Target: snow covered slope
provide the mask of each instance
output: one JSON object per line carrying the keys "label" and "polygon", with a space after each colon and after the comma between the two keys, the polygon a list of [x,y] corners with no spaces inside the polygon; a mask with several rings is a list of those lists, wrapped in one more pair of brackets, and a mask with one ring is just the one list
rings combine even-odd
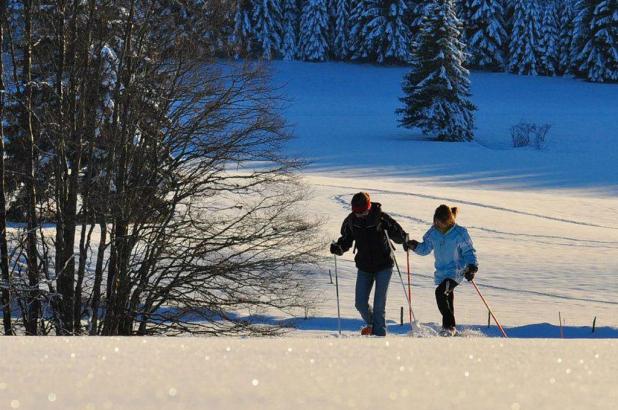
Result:
{"label": "snow covered slope", "polygon": [[[570,328],[564,336],[582,337],[579,327],[590,328],[596,315],[598,326],[618,327],[618,270],[616,263],[618,249],[618,86],[593,84],[571,79],[476,73],[472,75],[472,101],[478,106],[476,143],[438,143],[423,138],[414,131],[398,128],[394,113],[401,91],[401,80],[407,69],[354,64],[273,62],[274,81],[289,102],[285,113],[297,136],[288,149],[314,161],[305,173],[307,182],[314,187],[313,211],[326,222],[327,239],[336,239],[352,194],[364,189],[406,228],[413,238],[419,239],[429,227],[435,207],[442,203],[460,206],[459,224],[468,227],[480,256],[478,283],[504,325],[521,327],[518,336],[559,337],[558,312]],[[412,256],[413,296],[417,316],[424,322],[438,322],[440,317],[433,299],[432,257]],[[326,261],[317,277],[325,300],[310,320],[299,323],[307,331],[333,331],[335,311],[334,290],[329,283],[328,270],[333,268],[332,257],[325,253]],[[510,127],[521,120],[552,124],[548,147],[543,150],[510,148]],[[487,322],[487,312],[470,284],[463,284],[457,292],[456,309],[459,324],[481,326]],[[349,331],[356,331],[361,324],[353,302],[355,271],[350,252],[340,260],[343,311]],[[396,332],[400,308],[406,302],[396,273],[391,283],[387,316]],[[405,253],[398,251],[399,264],[405,269]]]}
{"label": "snow covered slope", "polygon": [[[314,160],[313,169],[325,169],[342,174],[354,172],[384,177],[422,177],[432,179],[435,183],[524,189],[577,188],[583,190],[596,190],[601,195],[618,195],[618,84],[596,84],[565,78],[519,76],[501,73],[472,73],[472,100],[478,107],[476,114],[476,143],[462,144],[427,142],[416,132],[398,127],[394,112],[401,104],[397,98],[402,97],[401,80],[408,69],[337,63],[310,64],[295,62],[274,62],[273,67],[275,83],[283,87],[281,93],[289,103],[285,116],[291,123],[297,139],[291,144],[290,151]],[[547,149],[540,152],[530,149],[511,149],[510,128],[521,121],[552,125]]]}
{"label": "snow covered slope", "polygon": [[419,408],[426,409],[613,409],[618,398],[614,380],[618,370],[618,341],[585,341],[468,339],[460,338],[424,340],[404,338],[371,339],[347,338],[220,339],[216,338],[0,338],[0,349],[7,360],[0,361],[0,409],[167,409],[340,409],[344,408],[401,409]]}
{"label": "snow covered slope", "polygon": [[[618,225],[613,218],[618,208],[618,199],[575,196],[564,193],[492,190],[437,186],[421,181],[410,183],[382,178],[334,178],[327,176],[310,175],[305,178],[314,188],[314,204],[310,209],[318,209],[320,217],[328,222],[325,229],[332,239],[338,236],[341,222],[349,211],[348,203],[353,193],[365,189],[415,238],[419,239],[429,227],[435,206],[443,202],[460,207],[459,223],[468,228],[478,251],[481,267],[476,281],[502,324],[510,328],[550,322],[555,327],[535,327],[514,333],[520,337],[559,337],[558,316],[560,311],[565,326],[589,328],[585,333],[571,329],[565,331],[565,337],[582,337],[584,333],[593,336],[590,328],[596,315],[598,326],[618,327],[617,309],[618,281],[615,261],[618,254]],[[433,257],[411,255],[413,277],[413,303],[417,318],[423,322],[439,322],[440,316],[435,304],[433,278]],[[325,254],[326,260],[314,280],[322,289],[323,302],[317,312],[313,312],[317,322],[299,320],[301,328],[308,330],[334,330],[337,323],[331,321],[328,327],[322,319],[336,316],[335,291],[328,275],[334,268],[333,257]],[[356,270],[351,252],[338,260],[342,312],[347,321],[347,330],[355,331],[362,325],[353,300]],[[464,282],[456,291],[455,307],[458,323],[463,325],[486,326],[488,313],[472,286]],[[406,305],[401,284],[396,272],[391,281],[386,317],[392,321],[391,332],[399,332],[400,307]],[[404,251],[398,249],[396,253],[405,280],[406,259]],[[551,215],[546,215],[544,209],[549,206],[557,210]],[[618,337],[617,329],[600,337]]]}

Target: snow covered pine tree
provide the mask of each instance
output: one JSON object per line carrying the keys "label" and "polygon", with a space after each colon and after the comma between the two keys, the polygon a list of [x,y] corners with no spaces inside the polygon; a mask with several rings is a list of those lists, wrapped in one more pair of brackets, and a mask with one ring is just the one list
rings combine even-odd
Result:
{"label": "snow covered pine tree", "polygon": [[471,66],[483,69],[498,70],[503,70],[505,63],[504,55],[503,51],[507,36],[504,24],[504,10],[502,6],[502,2],[497,0],[466,0],[463,7],[468,20],[464,21],[465,27],[465,37],[468,47],[469,60],[468,61]]}
{"label": "snow covered pine tree", "polygon": [[577,0],[575,5],[574,29],[572,47],[572,56],[571,60],[573,72],[580,77],[586,77],[586,72],[581,72],[580,67],[583,63],[583,56],[581,52],[587,43],[591,35],[590,31],[590,27],[592,19],[592,15],[595,7],[598,0]]}
{"label": "snow covered pine tree", "polygon": [[299,12],[298,5],[296,0],[283,0],[282,4],[283,18],[283,28],[281,52],[283,59],[289,61],[294,60],[298,53],[297,43],[298,35],[297,36],[299,21]]}
{"label": "snow covered pine tree", "polygon": [[253,36],[251,19],[252,5],[251,0],[237,0],[234,18],[234,28],[231,41],[235,50],[235,57],[238,58],[245,53],[250,53],[252,50],[252,34]]}
{"label": "snow covered pine tree", "polygon": [[559,63],[558,74],[562,75],[569,74],[572,72],[573,49],[574,15],[573,5],[571,1],[565,1],[558,7],[559,31]]}
{"label": "snow covered pine tree", "polygon": [[253,22],[254,34],[256,41],[261,48],[261,53],[263,58],[268,60],[272,59],[279,50],[281,46],[282,18],[281,13],[281,9],[279,1],[273,0],[254,0],[253,9]]}
{"label": "snow covered pine tree", "polygon": [[328,51],[328,37],[329,21],[326,0],[306,0],[303,7],[301,21],[300,46],[300,55],[303,60],[310,61],[322,61],[326,60]]}
{"label": "snow covered pine tree", "polygon": [[[588,26],[584,27],[578,27],[578,32],[581,39],[580,48],[577,58],[579,65],[578,70],[580,74],[588,80],[594,82],[618,82],[618,0],[603,0],[594,2]],[[583,15],[577,24],[586,25],[589,10],[584,9],[579,12]],[[590,2],[581,2],[584,8],[590,7]]]}
{"label": "snow covered pine tree", "polygon": [[353,57],[357,59],[369,58],[380,63],[387,61],[392,62],[409,62],[411,57],[411,39],[412,35],[410,31],[409,16],[411,11],[406,0],[363,0],[358,2],[352,13],[353,24],[352,32],[355,42],[355,52]]}
{"label": "snow covered pine tree", "polygon": [[473,139],[473,127],[474,123],[473,112],[476,108],[469,99],[469,71],[462,66],[465,60],[464,44],[460,41],[461,25],[455,13],[453,0],[440,0],[425,8],[427,20],[419,39],[420,43],[414,55],[412,69],[405,77],[403,87],[405,96],[399,99],[406,105],[395,112],[400,116],[400,125],[409,128],[416,127],[442,141],[469,141]]}
{"label": "snow covered pine tree", "polygon": [[540,19],[538,7],[536,0],[515,0],[513,20],[513,27],[509,47],[509,63],[508,67],[509,71],[522,75],[538,75],[542,69],[541,64],[542,54],[539,46],[541,38]]}
{"label": "snow covered pine tree", "polygon": [[371,0],[357,0],[353,2],[350,17],[350,45],[351,43],[350,53],[352,59],[365,59],[369,56],[370,50],[367,49],[366,44],[363,37],[364,27],[366,24],[366,17],[369,4]]}
{"label": "snow covered pine tree", "polygon": [[332,48],[331,52],[334,58],[338,60],[344,60],[349,56],[350,50],[350,0],[331,0],[331,4],[333,5],[333,19]]}
{"label": "snow covered pine tree", "polygon": [[545,4],[543,12],[541,35],[541,45],[542,55],[541,59],[542,73],[546,75],[553,76],[557,74],[559,70],[560,60],[559,49],[560,43],[559,20],[556,1],[552,0]]}

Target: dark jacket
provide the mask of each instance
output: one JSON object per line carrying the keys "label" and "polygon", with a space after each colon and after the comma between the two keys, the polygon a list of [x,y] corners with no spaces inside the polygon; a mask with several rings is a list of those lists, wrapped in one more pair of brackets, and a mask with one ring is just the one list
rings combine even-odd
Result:
{"label": "dark jacket", "polygon": [[356,252],[355,261],[358,269],[365,272],[374,273],[394,266],[394,262],[391,247],[386,238],[385,229],[392,241],[401,244],[406,240],[407,234],[397,222],[381,210],[381,204],[373,202],[369,214],[365,217],[359,218],[352,212],[344,221],[341,228],[341,236],[337,242],[344,252],[350,249],[355,241]]}

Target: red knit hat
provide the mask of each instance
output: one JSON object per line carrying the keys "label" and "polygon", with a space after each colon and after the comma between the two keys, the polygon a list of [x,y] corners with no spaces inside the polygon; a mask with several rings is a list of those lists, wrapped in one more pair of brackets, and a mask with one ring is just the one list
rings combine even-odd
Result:
{"label": "red knit hat", "polygon": [[362,213],[369,210],[371,207],[371,203],[369,194],[365,192],[359,192],[353,196],[351,203],[352,208],[352,212],[357,213]]}

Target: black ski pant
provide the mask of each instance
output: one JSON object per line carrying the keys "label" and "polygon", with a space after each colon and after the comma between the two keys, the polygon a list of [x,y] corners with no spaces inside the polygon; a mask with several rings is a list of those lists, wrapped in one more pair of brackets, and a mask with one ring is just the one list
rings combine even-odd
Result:
{"label": "black ski pant", "polygon": [[442,324],[443,328],[451,328],[456,326],[454,311],[454,288],[459,285],[457,282],[451,279],[446,279],[435,289],[435,294],[438,307],[442,315]]}

